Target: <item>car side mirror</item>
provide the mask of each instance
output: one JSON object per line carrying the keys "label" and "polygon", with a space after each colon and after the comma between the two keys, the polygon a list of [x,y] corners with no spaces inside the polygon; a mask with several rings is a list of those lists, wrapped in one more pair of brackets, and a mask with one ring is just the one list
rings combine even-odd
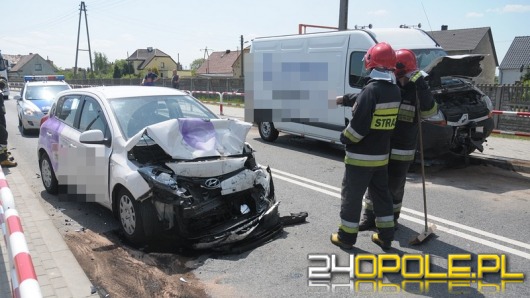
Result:
{"label": "car side mirror", "polygon": [[81,134],[79,138],[79,142],[85,144],[100,144],[107,145],[109,141],[108,139],[105,139],[103,132],[100,130],[89,130],[82,133]]}

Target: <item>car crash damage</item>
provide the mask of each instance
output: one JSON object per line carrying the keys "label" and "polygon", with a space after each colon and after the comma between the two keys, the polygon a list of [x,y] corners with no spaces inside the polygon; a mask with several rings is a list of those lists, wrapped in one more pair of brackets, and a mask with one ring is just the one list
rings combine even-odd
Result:
{"label": "car crash damage", "polygon": [[[471,83],[470,78],[478,76],[482,71],[480,62],[484,59],[484,55],[457,55],[440,57],[434,60],[424,71],[429,74],[428,80],[434,97],[444,118],[436,117],[425,122],[423,135],[425,144],[424,151],[425,157],[431,159],[439,157],[449,152],[457,155],[466,156],[476,150],[483,151],[483,144],[492,132],[494,123],[491,114],[493,106],[489,97]],[[440,126],[441,121],[444,125]]]}
{"label": "car crash damage", "polygon": [[173,232],[195,249],[220,248],[248,239],[273,235],[282,230],[271,172],[270,168],[261,166],[256,162],[253,149],[244,141],[252,124],[232,119],[202,119],[184,118],[171,120],[149,126],[131,138],[126,146],[129,159],[137,165],[139,173],[149,185],[149,191],[137,199],[143,202],[149,202],[153,204],[160,229]]}

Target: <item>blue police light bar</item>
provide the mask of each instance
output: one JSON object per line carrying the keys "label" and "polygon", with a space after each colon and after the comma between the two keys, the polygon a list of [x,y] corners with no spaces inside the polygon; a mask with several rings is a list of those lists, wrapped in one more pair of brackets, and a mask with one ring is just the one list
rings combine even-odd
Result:
{"label": "blue police light bar", "polygon": [[24,76],[24,80],[25,82],[36,81],[62,81],[65,79],[64,75],[57,75],[39,76],[35,76],[27,75],[29,76]]}

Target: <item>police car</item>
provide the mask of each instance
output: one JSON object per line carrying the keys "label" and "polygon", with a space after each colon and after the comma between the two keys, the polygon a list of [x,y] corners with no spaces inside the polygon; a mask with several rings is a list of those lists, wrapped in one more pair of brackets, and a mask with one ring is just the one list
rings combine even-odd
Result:
{"label": "police car", "polygon": [[17,108],[19,124],[23,133],[27,133],[30,130],[38,130],[41,120],[49,111],[54,99],[55,95],[61,91],[71,89],[70,85],[65,82],[63,75],[50,75],[48,76],[24,76],[25,83],[19,95],[14,97],[17,102]]}

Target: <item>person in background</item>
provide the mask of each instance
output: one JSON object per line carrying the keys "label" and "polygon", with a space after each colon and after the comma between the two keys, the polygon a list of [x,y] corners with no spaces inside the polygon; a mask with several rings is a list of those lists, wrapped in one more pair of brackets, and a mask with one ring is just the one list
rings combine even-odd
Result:
{"label": "person in background", "polygon": [[[397,61],[395,73],[401,92],[402,101],[399,110],[397,121],[391,140],[391,149],[390,158],[388,166],[388,185],[393,201],[394,224],[397,229],[397,221],[399,217],[405,190],[406,176],[410,166],[414,160],[416,151],[419,128],[418,122],[438,114],[438,107],[429,87],[424,78],[424,73],[418,70],[416,57],[414,53],[407,49],[401,49],[396,51],[396,57]],[[376,218],[373,211],[372,192],[369,188],[364,198],[363,204],[364,208],[359,227],[359,231],[369,230],[376,226]],[[421,119],[418,119],[416,109],[419,99],[419,103]]]}
{"label": "person in background", "polygon": [[345,249],[351,249],[356,242],[359,229],[359,223],[362,207],[363,196],[369,186],[374,192],[374,209],[378,233],[372,235],[371,240],[383,249],[389,249],[394,236],[394,228],[392,199],[388,187],[388,171],[387,167],[389,156],[391,135],[394,128],[401,100],[400,91],[393,71],[396,65],[396,59],[395,52],[389,44],[382,42],[371,47],[364,56],[364,66],[370,73],[370,79],[360,92],[352,109],[352,118],[340,137],[341,141],[345,146],[345,172],[342,183],[341,197],[340,224],[337,232],[331,234],[330,241],[335,245]]}
{"label": "person in background", "polygon": [[154,86],[156,81],[158,81],[158,75],[155,75],[157,74],[153,72],[151,68],[149,68],[147,73],[142,81],[142,85],[147,86]]}
{"label": "person in background", "polygon": [[5,114],[6,112],[4,104],[4,98],[2,93],[7,83],[5,80],[0,79],[0,166],[5,168],[8,167],[15,167],[18,165],[10,155],[8,151],[8,142],[7,144],[8,137],[8,133],[6,127],[6,121]]}
{"label": "person in background", "polygon": [[176,89],[179,89],[180,87],[179,75],[177,74],[177,70],[176,69],[174,70],[173,71],[172,83],[172,87]]}

